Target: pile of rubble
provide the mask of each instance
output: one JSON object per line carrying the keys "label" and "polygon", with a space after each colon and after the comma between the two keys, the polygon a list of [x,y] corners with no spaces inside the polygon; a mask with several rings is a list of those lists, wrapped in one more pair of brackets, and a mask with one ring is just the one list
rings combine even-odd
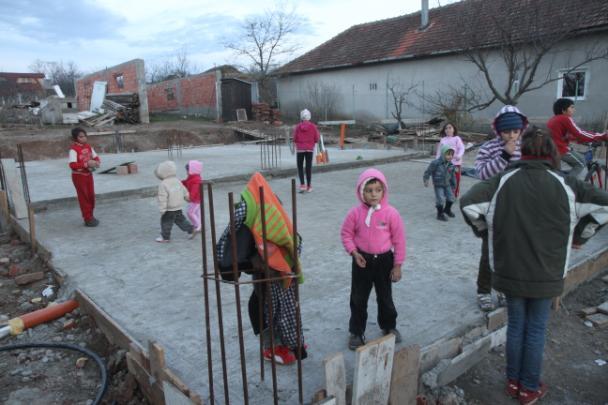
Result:
{"label": "pile of rubble", "polygon": [[[603,328],[608,327],[608,301],[605,301],[600,305],[596,307],[589,307],[585,308],[580,311],[580,315],[585,321],[585,325],[589,327]],[[608,283],[608,276],[604,276],[603,280]]]}
{"label": "pile of rubble", "polygon": [[259,121],[279,126],[283,124],[281,117],[281,113],[279,109],[275,108],[271,108],[269,104],[265,103],[253,103],[252,106],[252,113],[254,121]]}
{"label": "pile of rubble", "polygon": [[139,98],[137,93],[115,93],[113,94],[106,94],[100,108],[95,110],[95,112],[83,112],[79,113],[79,122],[90,127],[100,127],[108,125],[112,125],[116,122],[123,122],[133,124],[140,122],[139,111]]}

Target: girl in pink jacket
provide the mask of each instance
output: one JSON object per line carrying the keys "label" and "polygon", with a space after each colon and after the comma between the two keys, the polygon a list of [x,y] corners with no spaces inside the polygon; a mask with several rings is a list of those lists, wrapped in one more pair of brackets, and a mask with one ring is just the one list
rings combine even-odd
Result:
{"label": "girl in pink jacket", "polygon": [[397,343],[401,342],[401,336],[396,327],[397,312],[392,297],[392,283],[401,280],[401,266],[405,258],[405,232],[402,219],[398,211],[388,203],[388,184],[382,172],[374,168],[363,171],[357,182],[356,194],[360,203],[348,212],[341,229],[341,237],[344,248],[352,257],[352,276],[350,301],[351,315],[349,323],[349,349],[354,350],[365,343],[365,332],[367,317],[367,303],[372,287],[375,287],[378,310],[378,323],[384,334],[394,333]]}
{"label": "girl in pink jacket", "polygon": [[[311,113],[307,109],[303,109],[300,114],[301,122],[295,127],[293,137],[297,152],[297,162],[298,174],[300,182],[300,192],[312,192],[311,181],[311,175],[313,152],[316,144],[319,140],[320,135],[316,126],[311,121]],[[304,160],[306,160],[306,186],[304,183]]]}
{"label": "girl in pink jacket", "polygon": [[458,131],[455,125],[449,122],[445,124],[440,132],[441,140],[437,147],[436,159],[440,158],[442,146],[446,145],[454,150],[454,155],[452,163],[455,167],[456,186],[454,190],[454,197],[459,197],[459,190],[461,174],[462,159],[465,151],[465,147],[463,141],[458,135]]}

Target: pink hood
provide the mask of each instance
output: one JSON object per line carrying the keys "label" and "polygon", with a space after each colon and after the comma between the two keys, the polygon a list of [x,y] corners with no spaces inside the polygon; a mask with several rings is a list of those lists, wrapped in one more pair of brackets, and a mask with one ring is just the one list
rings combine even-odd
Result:
{"label": "pink hood", "polygon": [[[381,171],[372,168],[364,171],[359,177],[356,188],[357,199],[361,203],[350,209],[343,223],[341,230],[341,237],[344,248],[350,255],[355,250],[372,254],[379,254],[392,250],[394,254],[394,265],[400,265],[404,262],[406,252],[405,231],[402,219],[398,211],[388,203],[388,184],[384,175]],[[377,178],[384,186],[384,193],[379,207],[375,210],[365,203],[361,194],[361,184],[372,178]],[[369,214],[369,222],[365,222]]]}
{"label": "pink hood", "polygon": [[188,163],[188,174],[190,175],[195,174],[202,175],[203,163],[197,160],[190,160]]}
{"label": "pink hood", "polygon": [[384,174],[380,171],[374,168],[370,168],[361,173],[358,179],[355,192],[360,202],[367,206],[367,205],[363,199],[363,194],[361,188],[364,182],[365,182],[369,179],[375,178],[379,180],[383,184],[384,190],[383,197],[380,203],[382,206],[388,203],[388,185]]}

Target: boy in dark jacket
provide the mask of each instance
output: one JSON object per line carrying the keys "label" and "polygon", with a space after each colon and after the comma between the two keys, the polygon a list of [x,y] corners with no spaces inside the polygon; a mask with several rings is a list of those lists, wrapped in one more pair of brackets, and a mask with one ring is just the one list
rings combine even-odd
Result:
{"label": "boy in dark jacket", "polygon": [[466,221],[473,229],[475,233],[488,232],[493,287],[506,295],[508,314],[507,341],[506,345],[507,379],[506,394],[519,399],[520,404],[532,404],[546,394],[547,386],[540,381],[546,327],[552,298],[562,295],[568,263],[574,226],[580,217],[589,215],[601,225],[608,220],[608,193],[574,178],[563,176],[557,169],[558,156],[556,148],[549,134],[533,128],[524,134],[521,144],[522,159],[510,166],[508,170],[473,186],[461,199],[460,206]]}
{"label": "boy in dark jacket", "polygon": [[429,177],[432,177],[436,201],[437,219],[441,221],[447,221],[446,215],[453,218],[455,215],[451,212],[451,207],[455,199],[453,190],[456,186],[455,167],[451,162],[454,156],[454,149],[446,145],[442,145],[441,154],[439,158],[434,160],[430,163],[423,176],[423,181],[426,188],[429,184]]}

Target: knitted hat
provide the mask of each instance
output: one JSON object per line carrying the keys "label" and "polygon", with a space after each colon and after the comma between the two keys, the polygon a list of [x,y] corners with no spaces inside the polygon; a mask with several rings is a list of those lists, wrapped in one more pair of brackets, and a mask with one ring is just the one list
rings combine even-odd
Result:
{"label": "knitted hat", "polygon": [[311,114],[309,110],[305,109],[300,112],[300,119],[304,121],[309,121],[311,118]]}
{"label": "knitted hat", "polygon": [[500,133],[504,131],[516,129],[523,129],[525,125],[522,116],[514,112],[506,112],[498,117],[495,122],[496,131]]}

